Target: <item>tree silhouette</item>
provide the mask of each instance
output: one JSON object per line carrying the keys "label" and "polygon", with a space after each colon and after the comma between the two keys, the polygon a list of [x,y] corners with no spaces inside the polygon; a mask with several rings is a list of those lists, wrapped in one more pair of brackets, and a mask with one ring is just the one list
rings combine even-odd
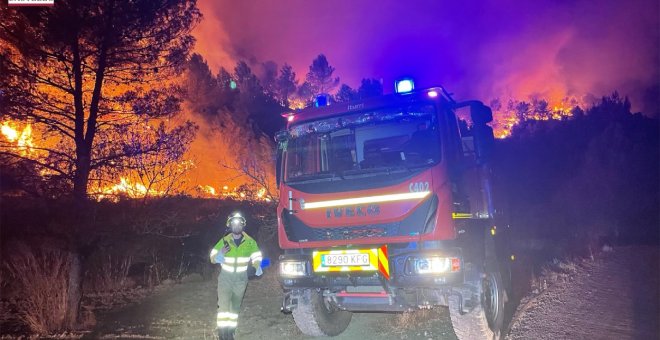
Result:
{"label": "tree silhouette", "polygon": [[383,89],[382,85],[380,81],[376,79],[368,79],[364,78],[366,79],[362,79],[360,87],[356,90],[352,88],[346,84],[342,84],[337,92],[334,97],[335,102],[345,102],[359,99],[363,99],[383,95]]}
{"label": "tree silhouette", "polygon": [[276,81],[276,98],[283,107],[288,108],[290,107],[290,98],[295,94],[297,86],[298,81],[296,78],[296,74],[290,65],[284,64],[281,68],[279,76]]}
{"label": "tree silhouette", "polygon": [[[104,174],[127,168],[130,160],[141,155],[151,155],[156,160],[181,146],[181,137],[191,132],[194,126],[188,124],[170,131],[153,122],[174,116],[179,110],[179,93],[172,83],[182,70],[194,42],[190,29],[201,17],[194,0],[135,0],[128,2],[109,0],[60,0],[53,8],[31,8],[9,9],[5,3],[0,4],[0,44],[2,48],[0,87],[3,96],[1,112],[4,117],[29,123],[42,133],[40,142],[34,148],[40,157],[32,157],[5,143],[0,146],[0,155],[29,161],[46,173],[55,173],[69,183],[78,208],[73,214],[80,217],[64,234],[69,238],[70,262],[66,303],[66,327],[73,328],[77,322],[82,290],[83,257],[90,244],[79,232],[85,225],[85,206],[91,177],[100,181]],[[139,132],[146,133],[148,138],[127,138]]]}
{"label": "tree silhouette", "polygon": [[278,69],[278,65],[273,61],[267,61],[260,64],[260,80],[263,88],[267,95],[271,97],[277,97],[277,89]]}
{"label": "tree silhouette", "polygon": [[334,97],[334,100],[339,103],[344,102],[346,102],[358,99],[358,92],[350,87],[350,86],[346,84],[342,84]]}
{"label": "tree silhouette", "polygon": [[362,79],[360,87],[358,89],[358,96],[362,99],[379,96],[383,94],[383,88],[382,84],[379,80],[375,79]]}
{"label": "tree silhouette", "polygon": [[[126,165],[125,161],[142,153],[151,153],[168,149],[166,145],[145,144],[133,145],[123,138],[127,131],[137,128],[146,131],[157,131],[144,128],[155,119],[171,117],[178,112],[180,100],[172,81],[180,72],[194,41],[190,33],[192,27],[201,17],[194,1],[150,0],[138,0],[127,3],[110,0],[80,1],[62,0],[52,9],[3,9],[0,13],[0,40],[6,49],[0,64],[4,75],[0,81],[0,91],[12,100],[1,108],[3,116],[33,124],[43,133],[43,143],[37,145],[41,158],[26,157],[5,144],[0,151],[5,156],[25,158],[45,171],[54,173],[71,183],[73,196],[80,202],[86,200],[91,173],[101,174]],[[177,138],[153,138],[156,143]],[[180,129],[165,133],[188,133]]]}
{"label": "tree silhouette", "polygon": [[324,93],[329,93],[339,85],[339,77],[333,77],[333,74],[336,68],[330,66],[325,55],[321,54],[313,60],[306,77],[306,82],[309,83],[313,95]]}

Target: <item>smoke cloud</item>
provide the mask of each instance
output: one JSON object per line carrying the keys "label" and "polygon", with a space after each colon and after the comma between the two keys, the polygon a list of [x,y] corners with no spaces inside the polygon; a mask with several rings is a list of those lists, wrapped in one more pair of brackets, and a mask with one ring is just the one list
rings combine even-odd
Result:
{"label": "smoke cloud", "polygon": [[254,63],[272,60],[279,64],[290,63],[297,72],[299,78],[303,78],[312,59],[320,53],[325,53],[342,81],[356,87],[362,78],[371,77],[383,80],[386,88],[402,75],[413,76],[421,87],[442,84],[459,99],[525,98],[538,96],[557,101],[568,96],[587,104],[616,90],[630,97],[634,109],[657,117],[659,106],[660,55],[658,48],[660,40],[659,16],[660,6],[656,0],[598,1],[541,0],[537,1],[493,0],[465,3],[431,0],[414,1],[382,0],[319,1],[296,0],[283,1],[270,0],[250,1],[199,1],[205,19],[196,30],[198,40],[197,49],[215,70],[221,66],[231,68],[237,59]]}

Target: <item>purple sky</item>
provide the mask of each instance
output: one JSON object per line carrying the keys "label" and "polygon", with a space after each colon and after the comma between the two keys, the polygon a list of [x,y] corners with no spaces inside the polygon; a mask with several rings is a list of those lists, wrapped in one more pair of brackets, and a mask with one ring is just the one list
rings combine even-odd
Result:
{"label": "purple sky", "polygon": [[408,0],[345,0],[325,1],[297,0],[198,0],[205,18],[196,31],[198,42],[197,49],[216,71],[220,65],[231,68],[237,59],[248,60],[258,73],[258,64],[267,61],[292,64],[302,81],[312,59],[323,52],[342,81],[356,87],[364,76],[383,79],[386,92],[391,92],[393,80],[404,75],[414,76],[420,88],[442,84],[459,99],[473,98],[487,101],[495,97],[524,99],[537,94],[556,102],[567,95],[589,104],[594,98],[616,90],[631,97],[635,109],[657,116],[660,70],[660,53],[659,2],[655,0],[610,0],[588,1],[551,0],[515,1],[511,0],[471,2],[431,0],[424,1]]}

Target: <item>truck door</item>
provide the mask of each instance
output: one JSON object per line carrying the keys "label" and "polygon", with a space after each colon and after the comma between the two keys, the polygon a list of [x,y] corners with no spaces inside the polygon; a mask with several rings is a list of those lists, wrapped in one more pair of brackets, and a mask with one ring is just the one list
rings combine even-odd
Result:
{"label": "truck door", "polygon": [[456,135],[458,154],[452,167],[454,202],[456,216],[466,218],[493,218],[493,206],[491,197],[490,162],[492,151],[492,146],[494,142],[492,129],[486,124],[492,120],[492,115],[489,108],[480,103],[476,103],[457,110],[457,114],[448,115]]}

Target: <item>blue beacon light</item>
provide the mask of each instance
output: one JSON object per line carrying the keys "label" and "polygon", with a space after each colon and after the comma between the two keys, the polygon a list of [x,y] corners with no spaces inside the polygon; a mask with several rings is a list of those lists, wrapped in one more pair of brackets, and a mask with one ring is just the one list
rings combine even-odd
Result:
{"label": "blue beacon light", "polygon": [[317,96],[315,100],[315,107],[322,107],[330,105],[329,95],[325,94],[321,94]]}
{"label": "blue beacon light", "polygon": [[402,94],[412,92],[414,89],[414,84],[413,80],[409,78],[404,78],[406,79],[397,80],[395,83],[395,92],[399,94]]}

